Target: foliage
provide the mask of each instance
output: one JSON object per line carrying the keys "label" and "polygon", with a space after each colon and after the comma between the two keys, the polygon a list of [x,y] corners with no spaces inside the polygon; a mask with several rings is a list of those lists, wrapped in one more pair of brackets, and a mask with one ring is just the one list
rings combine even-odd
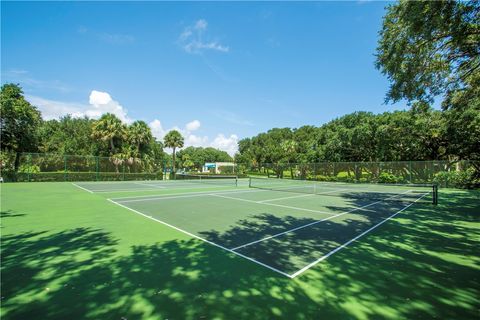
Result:
{"label": "foliage", "polygon": [[164,142],[165,146],[173,149],[172,154],[173,161],[172,162],[172,166],[173,172],[175,175],[176,169],[176,152],[175,152],[177,148],[182,148],[184,145],[184,139],[182,135],[176,130],[172,130],[168,132],[164,138]]}
{"label": "foliage", "polygon": [[126,126],[122,123],[120,119],[113,114],[107,113],[103,115],[102,114],[101,118],[93,123],[92,132],[92,138],[108,143],[108,154],[102,154],[112,156],[116,154],[117,150],[121,147],[122,143],[126,138],[127,132]]}
{"label": "foliage", "polygon": [[19,161],[18,153],[28,151],[34,151],[37,146],[37,138],[36,131],[41,122],[41,116],[39,110],[24,99],[23,92],[19,86],[14,84],[6,84],[1,87],[0,100],[0,134],[1,136],[0,147],[2,151],[11,151],[17,153],[14,164],[15,170],[18,169]]}
{"label": "foliage", "polygon": [[254,137],[239,140],[239,153],[236,157],[236,161],[244,164],[250,168],[259,168],[260,163],[271,163],[279,166],[289,163],[310,163],[324,161],[336,162],[345,161],[388,161],[433,160],[446,159],[457,151],[448,148],[448,132],[446,128],[446,120],[443,112],[434,110],[427,105],[417,105],[409,111],[387,112],[375,115],[369,112],[355,112],[333,120],[319,127],[307,126],[291,130],[289,128],[269,130]]}
{"label": "foliage", "polygon": [[379,183],[396,183],[401,182],[402,178],[400,177],[398,177],[390,173],[388,173],[384,172],[380,174],[378,180]]}
{"label": "foliage", "polygon": [[23,164],[19,166],[18,172],[21,173],[40,173],[40,167],[37,165],[33,165]]}
{"label": "foliage", "polygon": [[463,171],[450,171],[440,172],[435,175],[434,182],[439,184],[440,186],[447,187],[459,188],[468,189],[476,188],[480,187],[480,179],[476,176],[473,167]]}
{"label": "foliage", "polygon": [[388,7],[378,43],[376,67],[390,79],[390,89],[387,94],[386,101],[398,101],[405,98],[410,104],[432,102],[435,98],[442,98],[443,117],[443,125],[438,135],[445,134],[442,148],[450,157],[480,160],[480,77],[480,1],[401,1]]}
{"label": "foliage", "polygon": [[201,171],[203,166],[206,162],[232,162],[233,160],[228,154],[227,152],[223,151],[210,147],[205,148],[201,147],[196,147],[190,146],[179,151],[178,152],[178,157],[182,160],[179,166],[189,169],[195,168],[197,171]]}
{"label": "foliage", "polygon": [[383,24],[378,44],[376,66],[382,73],[387,75],[391,83],[386,100],[397,101],[404,98],[410,101],[418,100],[432,102],[435,96],[442,94],[450,95],[466,89],[465,83],[469,81],[471,75],[480,73],[480,7],[478,1],[402,1],[389,6]]}
{"label": "foliage", "polygon": [[95,121],[86,117],[82,118],[74,118],[68,115],[55,120],[44,121],[38,130],[39,142],[40,142],[39,151],[43,153],[73,154],[80,155],[88,155],[97,154],[104,149],[104,144],[92,138],[92,127]]}

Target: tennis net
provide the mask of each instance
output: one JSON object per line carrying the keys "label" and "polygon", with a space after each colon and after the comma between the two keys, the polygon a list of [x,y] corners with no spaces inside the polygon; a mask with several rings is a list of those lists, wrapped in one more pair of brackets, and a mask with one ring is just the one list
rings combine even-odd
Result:
{"label": "tennis net", "polygon": [[205,175],[185,174],[178,174],[175,176],[176,180],[182,180],[190,182],[206,183],[213,184],[227,185],[231,185],[238,186],[238,180],[237,176],[225,175]]}
{"label": "tennis net", "polygon": [[359,200],[364,199],[381,200],[404,201],[416,201],[429,202],[433,204],[438,204],[438,189],[436,185],[432,184],[381,184],[367,183],[363,184],[357,183],[321,182],[314,181],[274,178],[261,178],[251,177],[249,181],[249,187],[277,191],[313,194],[331,196],[339,196],[348,199]]}

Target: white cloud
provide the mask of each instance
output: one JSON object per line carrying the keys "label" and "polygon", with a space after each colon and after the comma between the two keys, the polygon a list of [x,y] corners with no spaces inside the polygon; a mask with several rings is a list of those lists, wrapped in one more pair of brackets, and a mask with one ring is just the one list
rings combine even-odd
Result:
{"label": "white cloud", "polygon": [[201,124],[199,120],[194,120],[186,124],[186,129],[189,131],[195,131],[199,129],[201,125]]}
{"label": "white cloud", "polygon": [[199,19],[195,24],[195,27],[193,27],[197,30],[205,30],[207,29],[207,25],[208,25],[207,21],[203,19]]}
{"label": "white cloud", "polygon": [[[172,130],[176,130],[180,132],[184,138],[184,147],[194,146],[195,147],[213,147],[228,152],[232,157],[238,150],[237,144],[239,139],[237,135],[232,134],[228,137],[221,133],[219,134],[211,141],[208,136],[194,134],[191,132],[199,129],[201,124],[199,120],[194,120],[187,123],[183,129],[176,126],[169,129],[164,129],[160,120],[156,119],[149,123],[152,133],[158,140],[162,140],[167,133]],[[171,152],[171,150],[167,148],[167,152]]]}
{"label": "white cloud", "polygon": [[116,101],[111,98],[110,93],[92,90],[89,97],[89,104],[72,103],[45,99],[35,96],[25,96],[33,105],[37,106],[42,113],[43,117],[48,120],[53,119],[57,119],[65,115],[70,114],[74,117],[80,117],[87,116],[91,118],[98,119],[103,113],[114,113],[122,122],[129,123],[133,121],[127,114],[127,110]]}
{"label": "white cloud", "polygon": [[62,116],[69,114],[75,117],[82,117],[85,115],[84,110],[88,109],[89,106],[84,104],[64,102],[52,100],[45,99],[40,97],[26,95],[26,99],[33,105],[39,108],[42,114],[42,117],[47,120],[56,119],[60,118]]}
{"label": "white cloud", "polygon": [[2,71],[1,77],[5,83],[7,82],[18,83],[22,86],[24,90],[26,89],[30,91],[41,89],[41,90],[45,89],[54,90],[60,92],[69,92],[73,89],[66,85],[61,81],[57,80],[40,80],[33,77],[28,71],[19,69],[11,69],[6,71]]}
{"label": "white cloud", "polygon": [[[26,96],[27,100],[39,108],[42,114],[43,118],[47,120],[60,118],[62,116],[69,114],[75,117],[82,117],[87,116],[91,118],[97,119],[103,114],[109,112],[114,114],[125,123],[130,123],[134,121],[128,116],[127,111],[120,103],[112,99],[110,93],[94,90],[92,90],[89,96],[89,104],[74,103],[50,100],[35,96]],[[212,141],[207,135],[193,134],[201,128],[201,122],[196,119],[186,123],[183,127],[174,126],[166,130],[159,119],[155,119],[149,123],[153,135],[157,140],[162,140],[167,133],[172,130],[177,130],[182,134],[185,140],[185,147],[191,146],[200,147],[213,147],[227,152],[233,156],[237,151],[238,136],[234,134],[227,136],[222,133],[217,134]],[[171,153],[171,150],[166,151]]]}
{"label": "white cloud", "polygon": [[228,46],[220,44],[217,40],[203,40],[205,34],[207,30],[208,23],[205,19],[200,19],[192,26],[187,26],[184,30],[180,35],[178,41],[179,45],[188,53],[195,54],[200,54],[207,50],[219,51],[224,53],[229,52],[230,48]]}
{"label": "white cloud", "polygon": [[163,138],[167,132],[164,130],[160,120],[156,119],[153,120],[153,121],[149,123],[153,136],[160,140],[163,139]]}
{"label": "white cloud", "polygon": [[218,134],[217,136],[210,145],[215,148],[226,151],[228,153],[232,156],[238,151],[238,141],[239,139],[237,135],[233,134],[232,134],[228,137],[226,137],[222,134]]}
{"label": "white cloud", "polygon": [[94,118],[98,118],[103,114],[108,112],[116,115],[122,122],[129,123],[134,122],[127,115],[127,110],[116,101],[112,99],[110,95],[106,92],[102,92],[94,90],[92,90],[89,98],[89,102],[92,108],[90,108],[84,113],[88,116]]}

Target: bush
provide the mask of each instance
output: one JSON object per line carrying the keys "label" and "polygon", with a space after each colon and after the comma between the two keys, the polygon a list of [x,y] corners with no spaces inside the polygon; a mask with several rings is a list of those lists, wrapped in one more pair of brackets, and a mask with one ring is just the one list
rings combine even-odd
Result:
{"label": "bush", "polygon": [[403,179],[392,174],[390,173],[385,172],[381,173],[378,179],[378,182],[381,183],[397,183],[402,182]]}
{"label": "bush", "polygon": [[16,180],[20,182],[51,182],[74,181],[120,181],[143,180],[161,180],[163,176],[162,172],[152,173],[130,173],[100,172],[99,171],[98,176],[96,172],[70,172],[59,171],[55,172],[44,172],[30,173],[20,172],[16,174]]}
{"label": "bush", "polygon": [[19,173],[40,173],[40,167],[37,165],[35,165],[21,164],[18,170]]}
{"label": "bush", "polygon": [[480,178],[476,177],[474,169],[471,168],[464,171],[460,171],[440,172],[436,174],[434,178],[434,182],[443,187],[457,188],[466,189],[471,189],[480,187]]}

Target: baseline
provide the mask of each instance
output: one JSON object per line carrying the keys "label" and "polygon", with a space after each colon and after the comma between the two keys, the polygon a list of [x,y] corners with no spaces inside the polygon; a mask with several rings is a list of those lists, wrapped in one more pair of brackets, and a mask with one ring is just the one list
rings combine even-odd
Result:
{"label": "baseline", "polygon": [[110,199],[107,199],[108,201],[121,207],[131,211],[142,216],[167,226],[192,237],[200,240],[209,244],[217,247],[234,254],[255,263],[292,279],[291,275],[277,269],[240,253],[233,251],[232,250],[213,242],[198,236],[185,230],[179,228],[163,221],[155,218],[151,216],[145,214],[137,210],[133,209],[114,201]]}

